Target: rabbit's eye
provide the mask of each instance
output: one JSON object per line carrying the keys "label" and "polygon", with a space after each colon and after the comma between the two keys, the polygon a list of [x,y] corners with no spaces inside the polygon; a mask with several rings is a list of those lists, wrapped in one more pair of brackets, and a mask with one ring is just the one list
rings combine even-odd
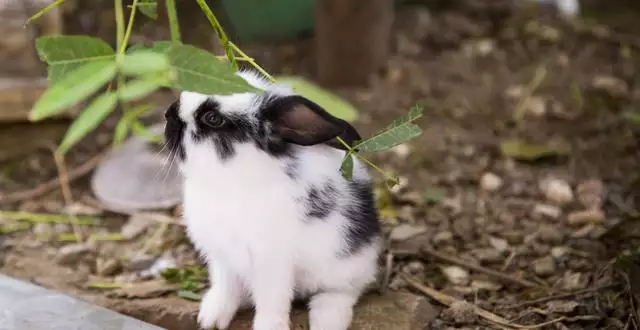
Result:
{"label": "rabbit's eye", "polygon": [[225,121],[223,117],[213,112],[208,112],[202,115],[201,119],[202,123],[207,126],[213,128],[218,128],[224,125]]}

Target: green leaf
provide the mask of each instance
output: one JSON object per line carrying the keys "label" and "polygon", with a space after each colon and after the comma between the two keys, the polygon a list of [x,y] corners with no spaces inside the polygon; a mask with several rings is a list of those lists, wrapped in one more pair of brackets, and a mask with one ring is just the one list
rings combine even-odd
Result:
{"label": "green leaf", "polygon": [[115,108],[117,101],[117,94],[113,92],[106,92],[94,99],[90,105],[86,107],[78,117],[72,124],[68,130],[58,150],[62,153],[66,153],[69,148],[98,126],[108,115]]}
{"label": "green leaf", "polygon": [[119,97],[121,101],[127,102],[140,99],[150,94],[155,91],[159,88],[166,84],[167,80],[163,78],[153,78],[149,79],[139,79],[124,85],[119,91]]}
{"label": "green leaf", "polygon": [[560,155],[566,154],[566,150],[564,150],[543,145],[529,144],[519,140],[511,140],[501,143],[500,147],[501,151],[505,156],[521,160],[531,161],[543,158],[559,156]]}
{"label": "green leaf", "polygon": [[376,152],[394,147],[420,135],[423,131],[417,126],[411,122],[419,118],[423,115],[423,109],[420,104],[416,104],[407,114],[397,118],[390,124],[382,130],[378,131],[373,137],[357,144],[354,148],[362,152]]}
{"label": "green leaf", "polygon": [[157,1],[155,0],[140,0],[137,6],[138,6],[139,11],[144,15],[152,19],[157,19]]}
{"label": "green leaf", "polygon": [[183,290],[179,290],[178,292],[177,290],[177,296],[178,296],[185,299],[196,301],[200,301],[202,298],[202,296],[192,291]]}
{"label": "green leaf", "polygon": [[36,102],[30,116],[30,120],[39,120],[56,114],[68,108],[77,104],[95,92],[108,82],[114,78],[117,70],[115,61],[109,60],[104,60],[100,61],[94,61],[86,63],[67,75],[58,83],[48,88],[45,92]]}
{"label": "green leaf", "polygon": [[124,56],[121,66],[121,70],[124,74],[133,76],[164,71],[170,69],[170,63],[168,59],[164,54],[148,50],[140,50]]}
{"label": "green leaf", "polygon": [[172,46],[168,53],[172,67],[177,75],[176,79],[170,84],[170,87],[186,91],[190,91],[210,95],[222,95],[247,92],[256,92],[257,90],[236,74],[234,69],[226,62],[220,60],[213,54],[190,45],[177,44]]}
{"label": "green leaf", "polygon": [[129,120],[125,117],[121,118],[114,130],[114,136],[113,145],[116,146],[121,144],[127,136],[128,133],[130,128],[130,120]]}
{"label": "green leaf", "polygon": [[163,141],[163,136],[149,132],[147,129],[140,121],[135,120],[131,122],[131,127],[134,134],[143,138],[153,143],[159,143]]}
{"label": "green leaf", "polygon": [[418,119],[423,116],[423,106],[421,103],[417,103],[414,107],[412,107],[408,113],[397,118],[393,120],[391,124],[376,133],[377,134],[390,130],[405,123],[414,121]]}
{"label": "green leaf", "polygon": [[277,82],[291,86],[294,91],[298,94],[305,97],[319,105],[332,115],[349,122],[356,120],[358,115],[357,109],[352,105],[338,96],[308,81],[301,77],[284,76],[275,78]]}
{"label": "green leaf", "polygon": [[354,164],[353,159],[351,152],[347,152],[342,162],[340,169],[340,171],[342,175],[346,180],[350,180],[352,179],[353,171]]}
{"label": "green leaf", "polygon": [[146,50],[158,53],[166,54],[169,50],[173,44],[171,41],[156,41],[151,44],[151,47],[144,44],[136,44],[132,46],[127,49],[127,53],[129,54],[140,51]]}
{"label": "green leaf", "polygon": [[112,47],[104,41],[100,39],[87,36],[77,35],[79,36],[44,36],[36,39],[36,47],[39,57],[48,64],[48,81],[50,85],[56,84],[64,78],[68,74],[84,64],[91,62],[110,60],[115,58],[115,53]]}

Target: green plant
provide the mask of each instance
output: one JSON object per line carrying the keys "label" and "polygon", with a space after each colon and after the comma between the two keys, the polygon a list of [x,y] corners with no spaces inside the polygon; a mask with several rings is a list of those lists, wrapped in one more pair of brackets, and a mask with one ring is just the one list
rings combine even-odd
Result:
{"label": "green plant", "polygon": [[[175,0],[165,0],[170,24],[171,41],[156,41],[150,48],[143,45],[128,45],[137,11],[153,19],[157,18],[157,0],[133,0],[126,27],[123,0],[114,0],[117,40],[116,50],[102,40],[88,36],[47,36],[36,39],[36,46],[39,56],[48,66],[49,87],[37,101],[30,114],[31,120],[36,121],[58,114],[96,94],[70,126],[58,149],[59,153],[64,154],[76,143],[97,127],[119,104],[123,113],[114,131],[114,145],[121,143],[129,132],[156,140],[162,140],[149,133],[138,118],[152,107],[144,105],[132,106],[133,102],[137,101],[164,87],[201,93],[222,95],[243,92],[259,92],[234,73],[240,61],[247,62],[268,79],[277,81],[229,39],[205,0],[196,0],[218,37],[225,51],[225,56],[217,56],[199,48],[181,43],[179,24],[177,18]],[[423,115],[422,106],[416,105],[406,115],[396,119],[391,124],[368,139],[356,142],[352,147],[338,139],[349,150],[340,169],[346,178],[351,178],[353,166],[352,154],[382,173],[389,184],[397,184],[397,179],[368,160],[361,153],[382,151],[400,144],[421,134],[421,129],[412,122]],[[65,0],[58,0],[28,20],[30,22]],[[317,89],[313,93],[318,98]],[[309,86],[300,86],[307,90]]]}

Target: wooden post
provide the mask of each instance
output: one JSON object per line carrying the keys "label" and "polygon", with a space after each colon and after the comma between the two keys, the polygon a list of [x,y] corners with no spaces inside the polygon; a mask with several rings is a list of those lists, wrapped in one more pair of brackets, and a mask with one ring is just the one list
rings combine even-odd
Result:
{"label": "wooden post", "polygon": [[362,85],[366,83],[368,76],[383,67],[386,63],[390,50],[391,28],[393,20],[393,0],[316,0],[315,27],[315,40],[317,59],[317,73],[320,83],[330,86]]}

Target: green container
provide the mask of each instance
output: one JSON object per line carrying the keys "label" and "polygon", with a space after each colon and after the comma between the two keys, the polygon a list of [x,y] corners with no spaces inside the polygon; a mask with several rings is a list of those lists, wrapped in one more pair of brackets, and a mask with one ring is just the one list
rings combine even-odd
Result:
{"label": "green container", "polygon": [[233,39],[240,43],[267,42],[278,42],[294,40],[311,33],[314,25],[314,14],[315,0],[216,0],[214,4],[215,11],[224,14],[220,16],[221,23]]}

